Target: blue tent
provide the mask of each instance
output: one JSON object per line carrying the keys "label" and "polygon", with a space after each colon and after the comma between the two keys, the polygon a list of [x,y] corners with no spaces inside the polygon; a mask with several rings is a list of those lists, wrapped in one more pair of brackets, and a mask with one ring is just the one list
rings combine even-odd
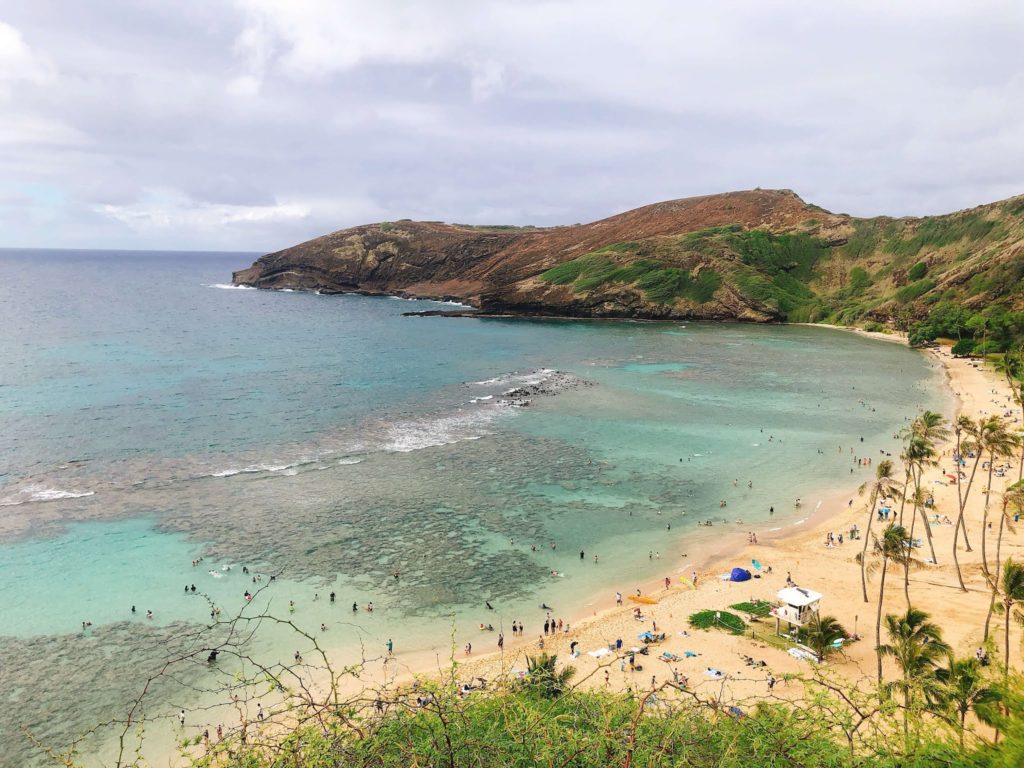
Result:
{"label": "blue tent", "polygon": [[751,574],[748,570],[738,567],[732,569],[729,580],[733,582],[742,582],[752,579]]}

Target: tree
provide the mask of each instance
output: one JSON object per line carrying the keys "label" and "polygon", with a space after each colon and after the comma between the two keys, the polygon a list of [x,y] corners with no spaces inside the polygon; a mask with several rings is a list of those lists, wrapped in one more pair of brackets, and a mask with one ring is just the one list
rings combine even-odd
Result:
{"label": "tree", "polygon": [[995,567],[993,571],[995,575],[990,581],[992,586],[992,593],[984,627],[984,639],[988,641],[991,619],[1000,587],[1000,579],[1001,549],[1004,530],[1010,523],[1011,510],[1017,515],[1024,507],[1024,482],[1019,481],[1003,491],[1002,498],[1000,521],[997,539]]}
{"label": "tree", "polygon": [[958,357],[970,356],[974,352],[976,344],[975,340],[971,338],[962,338],[953,345],[951,352],[953,356]]}
{"label": "tree", "polygon": [[835,617],[814,614],[807,626],[802,630],[803,642],[814,651],[820,663],[829,655],[837,650],[836,641],[845,639],[848,634]]}
{"label": "tree", "polygon": [[[872,524],[877,513],[875,508],[878,500],[890,497],[899,497],[901,493],[893,476],[893,462],[887,459],[880,462],[875,469],[875,477],[870,486],[870,501],[868,505],[868,520],[864,536],[864,542],[860,559],[862,588],[864,603],[869,602],[867,592],[866,556],[868,545],[870,541]],[[860,487],[858,492],[862,494],[868,486],[867,482]]]}
{"label": "tree", "polygon": [[979,460],[983,453],[987,451],[989,457],[988,480],[988,487],[983,514],[982,537],[982,570],[987,578],[992,578],[988,566],[986,547],[988,524],[988,517],[991,494],[991,485],[994,469],[995,459],[1011,456],[1021,440],[1015,434],[1010,432],[1005,421],[998,416],[991,416],[979,424],[978,444],[979,448]]}
{"label": "tree", "polygon": [[920,562],[913,557],[911,544],[906,529],[901,525],[894,523],[884,529],[881,536],[873,536],[873,553],[876,559],[869,567],[869,572],[879,568],[881,572],[879,591],[879,596],[876,620],[876,640],[877,672],[878,682],[882,683],[882,662],[883,656],[881,640],[881,633],[885,583],[890,561],[900,565],[907,564],[914,567],[920,567]]}
{"label": "tree", "polygon": [[958,514],[954,531],[953,548],[953,557],[959,584],[962,591],[967,592],[957,554],[959,535],[963,530],[965,547],[968,552],[972,551],[963,518],[966,504],[960,479],[960,467],[963,460],[962,456],[967,444],[963,441],[964,434],[973,435],[974,423],[969,417],[961,415],[954,424],[954,431],[956,439],[956,445],[954,454],[957,491],[958,491]]}
{"label": "tree", "polygon": [[536,657],[527,656],[527,673],[526,680],[528,687],[538,691],[544,696],[550,698],[557,698],[568,688],[568,684],[577,671],[574,667],[566,667],[559,671],[557,667],[557,655],[550,655],[543,653]]}
{"label": "tree", "polygon": [[959,726],[959,746],[964,747],[967,714],[973,709],[977,712],[979,708],[992,703],[998,699],[998,695],[994,689],[988,685],[979,660],[975,658],[955,659],[951,654],[948,658],[948,667],[936,669],[936,677],[941,685],[935,698],[946,703],[956,714]]}
{"label": "tree", "polygon": [[910,608],[902,615],[886,615],[885,621],[889,642],[879,647],[880,656],[891,656],[896,662],[902,674],[902,679],[888,684],[889,691],[901,691],[904,699],[904,733],[909,731],[909,714],[915,704],[914,697],[917,692],[927,692],[932,683],[931,678],[939,660],[950,654],[950,648],[942,639],[941,629],[930,621],[927,613],[918,609]]}
{"label": "tree", "polygon": [[1024,624],[1024,612],[1018,606],[1024,602],[1024,564],[1018,563],[1009,558],[1003,565],[1001,582],[998,587],[1000,600],[999,611],[1004,615],[1004,678],[1008,677],[1010,655],[1009,630],[1011,617],[1019,623]]}
{"label": "tree", "polygon": [[[915,485],[915,509],[920,513],[925,529],[933,564],[938,564],[932,536],[925,509],[922,503],[921,485],[925,467],[935,465],[935,445],[950,435],[944,419],[940,414],[926,410],[915,419],[911,427],[911,433],[915,437],[908,448],[907,455],[911,459]],[[914,522],[911,526],[911,539],[914,532]]]}

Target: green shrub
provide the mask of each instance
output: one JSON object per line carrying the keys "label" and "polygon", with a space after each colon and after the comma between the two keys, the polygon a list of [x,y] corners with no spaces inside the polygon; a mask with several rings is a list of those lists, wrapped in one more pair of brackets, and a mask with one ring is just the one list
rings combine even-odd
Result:
{"label": "green shrub", "polygon": [[917,281],[924,277],[927,272],[928,266],[923,262],[918,262],[910,268],[907,274],[908,279],[912,281]]}
{"label": "green shrub", "polygon": [[975,350],[976,343],[974,339],[968,338],[962,338],[954,344],[951,351],[954,356],[970,356]]}

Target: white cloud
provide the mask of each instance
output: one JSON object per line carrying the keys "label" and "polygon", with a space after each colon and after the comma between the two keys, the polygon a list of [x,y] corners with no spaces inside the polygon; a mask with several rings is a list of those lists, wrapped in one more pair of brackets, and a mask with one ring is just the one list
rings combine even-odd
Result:
{"label": "white cloud", "polygon": [[176,4],[56,1],[6,4],[0,28],[0,174],[7,188],[52,188],[53,195],[34,196],[32,216],[8,207],[2,245],[60,244],[198,247],[214,243],[267,251],[337,228],[376,219],[419,218],[545,224],[583,221],[660,199],[759,186],[787,186],[825,207],[857,214],[937,213],[1019,192],[1024,173],[1024,16],[1010,0],[776,2],[731,0],[725,4],[606,0],[188,0]]}
{"label": "white cloud", "polygon": [[52,82],[56,74],[55,66],[48,58],[33,50],[27,45],[19,31],[9,24],[0,21],[0,95],[9,95],[9,90],[12,85],[19,82],[29,83],[37,86]]}
{"label": "white cloud", "polygon": [[103,204],[92,207],[97,213],[109,217],[140,231],[185,227],[203,230],[246,223],[274,223],[307,218],[310,214],[310,206],[297,203],[289,203],[254,206],[215,204],[201,204],[172,195],[163,198],[125,205]]}

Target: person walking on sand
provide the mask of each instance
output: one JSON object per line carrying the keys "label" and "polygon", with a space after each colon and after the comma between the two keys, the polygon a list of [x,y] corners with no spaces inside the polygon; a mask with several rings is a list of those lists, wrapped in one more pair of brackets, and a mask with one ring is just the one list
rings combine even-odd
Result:
{"label": "person walking on sand", "polygon": [[185,724],[186,717],[185,710],[183,709],[179,711],[178,718],[180,727],[184,728]]}
{"label": "person walking on sand", "polygon": [[499,633],[497,644],[499,650],[503,650],[504,642],[504,638],[503,634]]}
{"label": "person walking on sand", "polygon": [[467,642],[466,646],[465,647],[465,655],[468,656],[471,654],[472,646],[471,642]]}
{"label": "person walking on sand", "polygon": [[615,596],[616,605],[621,607],[622,603],[622,595],[620,591],[616,591]]}
{"label": "person walking on sand", "polygon": [[389,638],[386,644],[388,656],[393,655],[393,642],[391,638]]}

